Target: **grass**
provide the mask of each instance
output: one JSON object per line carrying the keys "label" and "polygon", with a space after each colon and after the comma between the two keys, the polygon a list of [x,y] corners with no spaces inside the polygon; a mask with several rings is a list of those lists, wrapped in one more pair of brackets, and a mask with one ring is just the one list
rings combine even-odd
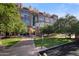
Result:
{"label": "grass", "polygon": [[49,48],[47,47],[52,47],[58,45],[64,44],[67,43],[72,42],[72,40],[67,38],[44,38],[43,41],[40,37],[40,39],[35,39],[34,41],[36,46],[38,47],[44,45],[42,46]]}
{"label": "grass", "polygon": [[21,40],[21,38],[7,38],[3,39],[0,39],[0,46],[4,46],[8,47],[12,46]]}

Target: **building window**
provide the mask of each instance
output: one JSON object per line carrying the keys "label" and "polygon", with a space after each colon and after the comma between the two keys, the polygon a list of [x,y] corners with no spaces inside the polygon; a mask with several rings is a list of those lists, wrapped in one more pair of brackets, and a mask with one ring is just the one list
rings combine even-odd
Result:
{"label": "building window", "polygon": [[44,22],[44,16],[39,16],[39,20],[40,22]]}
{"label": "building window", "polygon": [[33,16],[33,26],[35,26],[35,16]]}

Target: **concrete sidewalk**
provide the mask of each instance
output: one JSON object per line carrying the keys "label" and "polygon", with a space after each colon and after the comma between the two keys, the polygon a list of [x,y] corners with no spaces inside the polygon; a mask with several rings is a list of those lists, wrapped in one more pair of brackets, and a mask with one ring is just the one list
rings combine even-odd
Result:
{"label": "concrete sidewalk", "polygon": [[20,41],[22,42],[19,42],[10,48],[9,49],[5,49],[2,51],[0,51],[0,56],[37,56],[37,53],[35,48],[34,43],[32,38],[25,38]]}

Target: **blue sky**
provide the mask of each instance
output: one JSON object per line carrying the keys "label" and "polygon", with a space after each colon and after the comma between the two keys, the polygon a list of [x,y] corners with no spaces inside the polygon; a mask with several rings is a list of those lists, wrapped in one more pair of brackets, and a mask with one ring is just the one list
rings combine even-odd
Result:
{"label": "blue sky", "polygon": [[32,6],[32,7],[37,9],[42,12],[45,12],[51,14],[55,14],[59,16],[60,17],[67,15],[65,14],[70,14],[76,16],[78,19],[79,17],[79,4],[77,3],[24,3],[23,6],[26,7]]}

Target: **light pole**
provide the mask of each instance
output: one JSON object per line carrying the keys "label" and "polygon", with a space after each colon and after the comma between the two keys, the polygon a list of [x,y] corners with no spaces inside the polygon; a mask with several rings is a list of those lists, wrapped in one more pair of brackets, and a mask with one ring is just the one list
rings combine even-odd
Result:
{"label": "light pole", "polygon": [[38,33],[41,38],[41,44],[40,42],[41,46],[41,49],[43,49],[43,42],[44,36],[43,38],[43,33],[41,34],[40,30],[39,30],[41,26],[41,23],[38,23],[37,28]]}
{"label": "light pole", "polygon": [[[41,49],[43,49],[43,44],[44,34],[42,32],[41,37],[42,35],[41,40]],[[45,17],[45,11],[43,17],[44,17],[43,20],[44,20],[43,23],[44,21],[43,27],[45,27],[45,21],[46,17],[45,19],[46,15]],[[41,27],[41,26],[40,25],[40,27]]]}
{"label": "light pole", "polygon": [[44,38],[42,33],[41,44],[41,50],[43,47],[43,40]]}

